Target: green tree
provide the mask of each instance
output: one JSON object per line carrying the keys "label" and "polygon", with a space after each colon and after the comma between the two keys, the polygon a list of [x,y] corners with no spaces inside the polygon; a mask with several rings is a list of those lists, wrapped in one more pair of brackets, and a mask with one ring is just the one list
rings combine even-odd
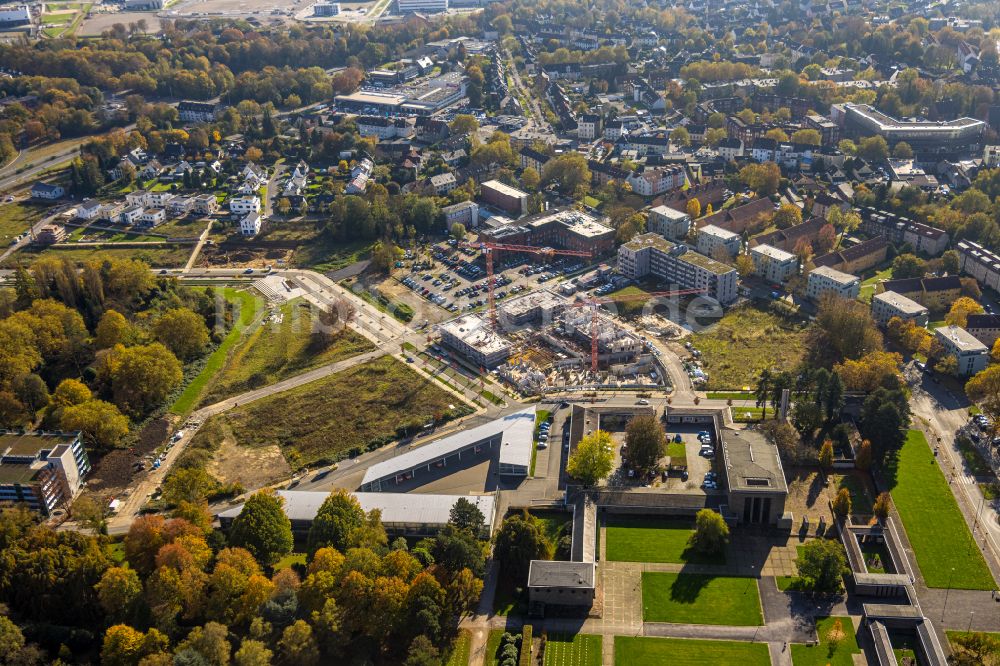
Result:
{"label": "green tree", "polygon": [[511,516],[504,520],[495,538],[494,557],[499,564],[503,575],[520,587],[527,581],[529,565],[532,560],[548,559],[551,550],[542,528],[537,520],[526,514]]}
{"label": "green tree", "polygon": [[405,666],[437,666],[442,663],[439,652],[427,637],[423,635],[418,635],[411,643],[408,650]]}
{"label": "green tree", "polygon": [[485,526],[485,518],[478,506],[464,497],[460,497],[450,511],[449,519],[449,523],[460,530],[464,530],[474,535],[479,535]]}
{"label": "green tree", "polygon": [[96,588],[101,607],[111,621],[128,621],[136,611],[143,592],[142,584],[135,570],[127,567],[112,567],[105,572]]}
{"label": "green tree", "polygon": [[570,151],[551,160],[543,167],[542,176],[542,182],[546,184],[555,183],[563,194],[581,198],[589,191],[591,175],[586,159],[581,153]]}
{"label": "green tree", "polygon": [[704,554],[713,555],[722,553],[728,543],[729,535],[729,528],[722,515],[711,509],[701,509],[696,513],[695,530],[689,538],[689,543],[695,550]]}
{"label": "green tree", "polygon": [[85,442],[102,449],[106,449],[124,446],[123,438],[129,433],[129,421],[118,409],[115,405],[101,400],[90,400],[83,403],[66,407],[62,412],[60,423],[61,429],[67,431],[82,431]]}
{"label": "green tree", "polygon": [[796,561],[799,574],[808,588],[818,592],[835,592],[841,588],[841,576],[847,571],[846,560],[842,546],[839,541],[825,538],[818,538],[808,541],[802,548],[801,555]]}
{"label": "green tree", "polygon": [[262,564],[270,565],[292,550],[293,542],[290,522],[283,509],[283,499],[273,492],[259,491],[250,497],[244,505],[240,513],[233,522],[230,532],[229,541],[230,545],[245,548]]}
{"label": "green tree", "polygon": [[211,666],[227,666],[230,661],[232,647],[228,639],[228,629],[225,625],[214,622],[208,622],[203,626],[195,627],[184,640],[178,646],[175,654],[179,658],[185,652],[193,654],[193,660],[200,657],[200,661],[190,661],[184,663],[202,663]]}
{"label": "green tree", "polygon": [[572,455],[570,455],[566,465],[566,472],[586,486],[593,486],[608,476],[612,470],[614,458],[612,437],[608,432],[597,430],[581,439]]}
{"label": "green tree", "polygon": [[167,347],[177,358],[187,361],[197,356],[203,351],[209,340],[209,332],[204,320],[201,316],[187,308],[176,308],[167,311],[157,319],[153,326],[153,333],[156,339]]}
{"label": "green tree", "polygon": [[861,139],[857,147],[857,155],[867,161],[881,161],[886,159],[890,153],[885,139],[880,136],[875,136]]}
{"label": "green tree", "polygon": [[802,223],[802,210],[797,206],[793,204],[782,204],[774,214],[772,221],[779,229],[786,229],[792,226]]}
{"label": "green tree", "polygon": [[529,166],[525,168],[521,175],[521,183],[523,187],[529,191],[535,191],[539,186],[541,179],[540,175],[534,167]]}
{"label": "green tree", "polygon": [[960,269],[960,256],[956,250],[947,250],[942,255],[942,268],[950,275],[957,275]]}
{"label": "green tree", "polygon": [[6,616],[0,616],[0,662],[5,663],[16,663],[15,658],[20,652],[25,645],[25,640],[20,628]]}
{"label": "green tree", "polygon": [[670,134],[670,142],[681,147],[686,147],[690,145],[691,139],[689,131],[685,127],[681,126],[672,130]]}
{"label": "green tree", "polygon": [[308,538],[308,549],[310,554],[314,554],[319,548],[331,547],[343,552],[354,545],[355,533],[364,526],[365,520],[364,512],[355,496],[343,489],[335,489],[324,501],[310,527]]}
{"label": "green tree", "polygon": [[821,468],[825,470],[831,470],[834,460],[834,453],[832,441],[826,439],[821,446],[819,454],[819,463]]}
{"label": "green tree", "polygon": [[159,343],[125,348],[119,345],[112,349],[105,357],[106,366],[110,377],[115,404],[127,413],[139,415],[156,405],[161,404],[166,398],[180,383],[183,377],[181,364],[171,351]]}
{"label": "green tree", "polygon": [[320,657],[319,648],[310,626],[304,620],[298,620],[291,625],[286,627],[278,644],[279,655],[283,663],[305,666],[312,666],[318,663]]}
{"label": "green tree", "polygon": [[814,129],[801,129],[792,133],[790,138],[793,143],[802,144],[817,146],[821,145],[822,140],[819,132]]}
{"label": "green tree", "polygon": [[449,127],[453,133],[461,135],[470,134],[477,132],[479,128],[479,124],[475,116],[468,114],[456,114]]}
{"label": "green tree", "polygon": [[892,275],[894,279],[919,278],[924,276],[926,269],[926,264],[922,259],[911,253],[899,254],[893,261],[892,268]]}
{"label": "green tree", "polygon": [[893,157],[899,159],[912,159],[914,156],[914,152],[911,146],[905,142],[899,142],[894,147],[892,153]]}
{"label": "green tree", "polygon": [[654,414],[640,414],[632,418],[626,426],[625,450],[623,454],[624,462],[631,468],[643,473],[655,470],[660,460],[666,453],[666,434]]}

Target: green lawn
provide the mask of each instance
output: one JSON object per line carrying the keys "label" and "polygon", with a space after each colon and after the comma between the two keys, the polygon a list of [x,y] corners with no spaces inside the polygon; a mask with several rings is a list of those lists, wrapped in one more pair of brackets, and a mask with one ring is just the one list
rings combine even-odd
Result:
{"label": "green lawn", "polygon": [[749,400],[756,400],[755,394],[751,392],[739,391],[709,391],[707,394],[707,399],[730,400],[736,401]]}
{"label": "green lawn", "polygon": [[702,624],[744,626],[756,626],[764,623],[756,579],[744,577],[732,577],[666,572],[643,572],[642,578],[643,621],[688,624]]}
{"label": "green lawn", "polygon": [[[293,389],[240,406],[213,419],[222,419],[222,428],[203,428],[199,431],[221,433],[213,436],[232,436],[241,446],[279,445],[292,467],[335,462],[350,454],[374,449],[408,433],[412,434],[436,417],[454,417],[469,413],[470,409],[434,382],[417,373],[391,356],[384,356]],[[202,448],[213,448],[213,442],[206,442]]]}
{"label": "green lawn", "polygon": [[497,650],[499,649],[501,638],[505,632],[502,630],[494,629],[489,631],[486,647],[486,666],[498,666],[499,661],[496,657]]}
{"label": "green lawn", "polygon": [[706,330],[690,337],[693,347],[701,352],[702,364],[709,377],[706,388],[722,390],[754,385],[760,370],[767,367],[797,367],[804,355],[806,348],[807,326],[798,320],[785,317],[750,306],[743,306],[731,310],[717,323]]}
{"label": "green lawn", "polygon": [[[861,652],[858,645],[853,624],[850,617],[825,617],[817,620],[816,625],[820,644],[814,646],[799,644],[791,644],[791,655],[794,666],[853,666],[853,655]],[[836,622],[840,620],[839,638],[836,634]]]}
{"label": "green lawn", "polygon": [[223,370],[201,400],[205,404],[211,404],[226,397],[271,384],[314,368],[374,350],[376,346],[350,328],[343,328],[328,341],[321,341],[313,338],[313,310],[305,301],[295,300],[283,305],[272,318],[253,331],[227,361]]}
{"label": "green lawn", "polygon": [[862,281],[860,289],[859,298],[862,302],[869,303],[874,295],[877,287],[877,283],[881,280],[890,279],[892,275],[892,269],[891,267],[878,271],[872,276]]}
{"label": "green lawn", "polygon": [[303,244],[294,251],[290,264],[295,267],[310,268],[322,272],[338,270],[370,256],[371,244],[365,242],[337,243],[318,233],[312,241]]}
{"label": "green lawn", "polygon": [[4,267],[14,267],[20,264],[30,264],[42,254],[59,258],[66,258],[79,264],[105,255],[119,259],[135,259],[143,261],[155,268],[180,267],[186,263],[193,248],[189,245],[180,245],[172,247],[140,248],[115,248],[112,244],[96,247],[77,248],[62,246],[44,248],[26,247],[11,255],[4,263]]}
{"label": "green lawn", "polygon": [[615,666],[714,666],[738,664],[740,666],[771,666],[768,644],[727,641],[620,636],[615,636]]}
{"label": "green lawn", "polygon": [[273,567],[275,572],[284,568],[290,568],[296,564],[300,564],[305,565],[307,561],[307,553],[297,553],[293,552],[281,558]]}
{"label": "green lawn", "polygon": [[687,467],[686,446],[684,442],[671,442],[667,446],[667,455],[670,459],[670,465],[674,466]]}
{"label": "green lawn", "polygon": [[0,204],[0,246],[6,246],[10,244],[14,237],[24,232],[44,217],[48,207],[36,204],[20,202]]}
{"label": "green lawn", "polygon": [[184,390],[169,410],[176,414],[185,415],[191,411],[210,380],[219,372],[226,360],[230,351],[254,319],[263,302],[251,292],[225,288],[220,291],[228,302],[238,309],[232,327],[220,345],[211,353],[202,370]]}
{"label": "green lawn", "polygon": [[995,590],[996,584],[967,526],[946,480],[939,468],[922,432],[911,430],[897,456],[889,462],[886,473],[894,503],[901,516],[904,527],[915,552],[918,565],[928,586],[934,588],[952,587],[960,589]]}
{"label": "green lawn", "polygon": [[688,546],[688,541],[693,531],[693,522],[685,520],[643,516],[639,517],[609,516],[606,531],[606,558],[611,561],[715,564],[725,564],[725,555],[707,556],[692,551]]}
{"label": "green lawn", "polygon": [[552,633],[548,635],[545,647],[545,666],[602,666],[602,639],[601,635]]}
{"label": "green lawn", "polygon": [[471,645],[471,635],[469,631],[464,629],[459,631],[458,635],[451,647],[451,651],[444,666],[468,666],[469,664]]}

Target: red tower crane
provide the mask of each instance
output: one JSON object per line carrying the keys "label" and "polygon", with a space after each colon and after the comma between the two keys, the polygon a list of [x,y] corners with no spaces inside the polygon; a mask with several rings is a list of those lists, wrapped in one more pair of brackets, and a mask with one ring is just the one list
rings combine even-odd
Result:
{"label": "red tower crane", "polygon": [[491,330],[496,331],[497,327],[497,319],[494,290],[494,255],[498,251],[523,252],[548,257],[559,255],[583,257],[590,258],[594,255],[589,251],[566,250],[544,247],[510,244],[502,244],[487,242],[478,242],[476,243],[463,243],[463,246],[481,249],[486,259],[489,318]]}
{"label": "red tower crane", "polygon": [[592,372],[597,372],[598,366],[598,343],[597,316],[598,306],[611,303],[635,301],[663,297],[672,297],[705,293],[705,288],[693,288],[677,290],[656,292],[647,292],[598,298],[584,298],[577,301],[577,306],[587,305],[591,306],[591,321],[590,325],[591,347],[591,358]]}

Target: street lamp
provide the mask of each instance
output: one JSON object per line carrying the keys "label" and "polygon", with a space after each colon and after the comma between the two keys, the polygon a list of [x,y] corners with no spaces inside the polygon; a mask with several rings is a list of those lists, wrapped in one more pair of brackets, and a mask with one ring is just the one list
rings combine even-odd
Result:
{"label": "street lamp", "polygon": [[952,577],[955,568],[951,566],[948,581],[948,586],[946,591],[946,595],[943,607],[941,621],[944,622],[947,607],[948,599],[950,592],[950,588]]}

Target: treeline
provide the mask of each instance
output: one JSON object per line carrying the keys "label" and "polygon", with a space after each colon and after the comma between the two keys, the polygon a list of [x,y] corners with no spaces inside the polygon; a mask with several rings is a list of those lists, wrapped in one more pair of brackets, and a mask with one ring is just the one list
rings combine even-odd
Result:
{"label": "treeline", "polygon": [[[367,664],[438,664],[456,635],[458,618],[475,604],[481,592],[484,569],[483,515],[473,503],[461,499],[452,510],[450,523],[436,536],[409,545],[405,539],[389,540],[377,510],[365,515],[354,496],[337,490],[324,501],[308,535],[306,564],[278,564],[295,543],[279,496],[264,491],[249,498],[227,535],[213,530],[207,504],[195,489],[168,518],[148,515],[135,520],[119,549],[124,559],[117,559],[108,538],[38,526],[28,512],[7,509],[0,516],[0,599],[8,605],[9,615],[0,618],[0,659],[5,663],[102,663],[107,665],[236,664],[242,666],[274,664],[305,666],[345,659]],[[102,513],[84,501],[75,516],[99,535],[104,526]]]}
{"label": "treeline", "polygon": [[216,340],[226,323],[225,314],[220,322],[213,292],[181,289],[173,280],[155,280],[149,266],[141,261],[98,258],[79,265],[65,258],[48,257],[37,260],[30,270],[18,268],[14,285],[0,290],[0,427],[36,427],[83,431],[88,446],[104,449],[123,445],[132,419],[141,419],[160,406],[181,383],[183,364],[202,355],[213,337],[210,328],[217,327]]}

